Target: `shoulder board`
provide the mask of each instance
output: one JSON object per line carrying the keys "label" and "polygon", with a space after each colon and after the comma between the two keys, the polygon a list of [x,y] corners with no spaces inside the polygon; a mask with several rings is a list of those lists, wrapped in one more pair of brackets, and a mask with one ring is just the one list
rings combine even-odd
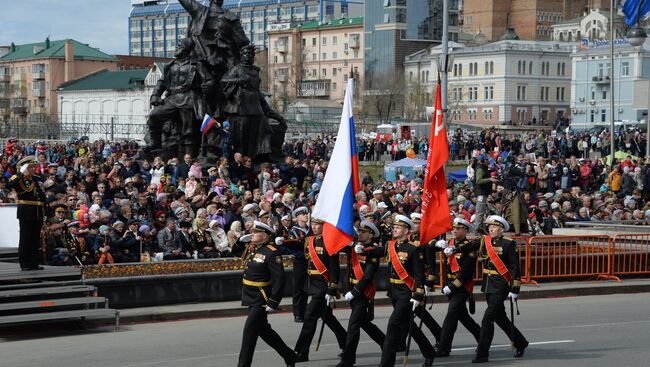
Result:
{"label": "shoulder board", "polygon": [[471,258],[475,258],[476,256],[476,252],[474,251],[472,251],[468,253],[468,256]]}
{"label": "shoulder board", "polygon": [[267,248],[274,252],[277,251],[277,248],[272,245],[267,245]]}
{"label": "shoulder board", "polygon": [[504,236],[503,238],[504,240],[515,241],[510,237],[508,237]]}
{"label": "shoulder board", "polygon": [[17,175],[13,175],[10,177],[10,181],[13,181],[19,178],[18,177]]}
{"label": "shoulder board", "polygon": [[412,246],[417,247],[415,248],[419,247],[419,241],[408,241],[408,243]]}

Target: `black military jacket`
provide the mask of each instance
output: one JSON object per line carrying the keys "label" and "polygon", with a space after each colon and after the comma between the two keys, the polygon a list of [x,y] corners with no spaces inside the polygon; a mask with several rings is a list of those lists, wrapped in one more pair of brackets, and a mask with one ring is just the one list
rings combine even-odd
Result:
{"label": "black military jacket", "polygon": [[[381,255],[376,252],[369,251],[362,254],[357,254],[358,256],[360,266],[363,271],[363,275],[360,280],[356,277],[351,259],[352,253],[354,247],[350,247],[347,255],[348,257],[350,281],[352,287],[351,291],[355,297],[365,296],[364,292],[366,288],[372,286],[374,278],[378,268],[379,268]],[[363,246],[366,248],[380,247],[377,243],[370,242],[370,243]],[[357,241],[354,245],[360,244]]]}
{"label": "black military jacket", "polygon": [[[479,253],[479,257],[483,262],[484,273],[482,282],[481,291],[485,293],[506,293],[510,291],[514,293],[518,293],[521,285],[519,263],[519,256],[517,244],[514,240],[508,237],[501,237],[497,239],[492,238],[492,245],[495,251],[508,270],[514,283],[510,284],[503,276],[499,275],[495,264],[490,259],[485,244],[485,235],[481,239]],[[485,274],[486,269],[490,274]]]}
{"label": "black military jacket", "polygon": [[464,238],[460,240],[454,240],[449,241],[455,246],[456,252],[451,256],[454,256],[460,268],[458,272],[454,273],[449,258],[445,259],[446,285],[451,288],[452,292],[463,287],[463,284],[473,280],[475,272],[477,259],[477,252],[480,245],[478,240],[470,240]]}
{"label": "black military jacket", "polygon": [[284,293],[285,281],[285,276],[282,258],[277,249],[271,244],[265,245],[258,245],[249,253],[245,259],[245,267],[243,276],[242,297],[242,306],[262,306],[267,305],[272,308],[277,309]]}
{"label": "black military jacket", "polygon": [[17,214],[17,218],[21,220],[44,221],[45,195],[40,187],[39,182],[42,180],[40,176],[34,176],[27,178],[20,172],[11,177],[8,183],[8,187],[16,191],[18,201]]}

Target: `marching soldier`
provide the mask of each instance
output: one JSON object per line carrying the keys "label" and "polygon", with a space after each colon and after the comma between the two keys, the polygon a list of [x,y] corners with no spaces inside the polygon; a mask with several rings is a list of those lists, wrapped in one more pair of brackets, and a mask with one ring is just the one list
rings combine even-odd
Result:
{"label": "marching soldier", "polygon": [[[425,272],[426,276],[425,281],[425,289],[427,293],[434,288],[435,278],[438,271],[436,265],[436,248],[432,243],[420,244],[420,231],[421,213],[411,213],[410,217],[414,225],[409,236],[409,240],[422,249],[424,257]],[[417,310],[416,315],[422,318],[423,323],[432,333],[436,341],[436,346],[438,345],[441,335],[441,327],[426,309],[422,308],[421,310]]]}
{"label": "marching soldier", "polygon": [[397,349],[402,340],[402,325],[408,325],[413,338],[418,345],[425,359],[423,366],[432,366],[435,355],[434,348],[413,320],[412,315],[424,300],[424,258],[421,249],[407,239],[409,232],[415,225],[409,218],[403,215],[396,215],[392,229],[393,238],[386,247],[376,249],[382,254],[387,252],[389,261],[390,286],[388,293],[394,308],[388,322],[386,336],[382,351],[380,366],[394,366]]}
{"label": "marching soldier", "polygon": [[263,223],[255,221],[252,230],[252,236],[248,235],[242,242],[247,239],[251,242],[245,253],[245,267],[243,276],[242,297],[242,305],[249,307],[248,317],[244,326],[242,344],[239,358],[238,367],[244,367],[251,366],[257,338],[260,337],[283,357],[287,366],[295,366],[295,354],[272,328],[267,319],[268,314],[277,310],[283,295],[285,285],[284,270],[282,258],[279,252],[270,241],[270,236],[275,234],[274,229]]}
{"label": "marching soldier", "polygon": [[20,233],[19,234],[19,261],[21,270],[43,270],[39,265],[40,236],[45,214],[45,196],[40,186],[42,178],[35,174],[35,156],[28,156],[23,158],[16,163],[17,174],[13,175],[9,180],[8,187],[16,191],[17,201],[17,218],[19,222]]}
{"label": "marching soldier", "polygon": [[297,362],[304,362],[309,360],[308,354],[311,343],[317,328],[317,320],[322,317],[324,322],[335,334],[340,348],[344,350],[346,339],[346,332],[332,312],[337,292],[340,268],[338,253],[329,256],[322,237],[323,221],[313,217],[311,225],[313,235],[306,238],[298,243],[307,255],[309,282],[309,292],[312,297],[306,309],[305,317],[302,329],[294,349],[297,354]]}
{"label": "marching soldier", "polygon": [[373,280],[380,263],[380,257],[371,252],[365,253],[364,249],[379,246],[374,240],[380,236],[380,232],[372,222],[365,220],[360,223],[358,231],[358,241],[354,249],[349,251],[348,256],[350,269],[349,274],[349,283],[352,289],[345,294],[345,299],[350,302],[351,312],[348,325],[346,342],[342,354],[341,361],[336,367],[348,367],[353,366],[355,362],[356,352],[360,337],[360,329],[364,330],[381,348],[385,340],[385,335],[376,325],[372,323],[373,317],[374,298],[376,290],[373,284]]}
{"label": "marching soldier", "polygon": [[[302,247],[296,250],[288,250],[288,254],[293,255],[293,276],[294,284],[292,306],[293,304],[294,322],[303,322],[304,320],[308,296],[304,289],[307,278],[307,262],[305,255],[304,248]],[[309,235],[308,219],[309,215],[308,208],[303,206],[295,209],[292,213],[296,223],[289,232],[290,239],[303,240]]]}
{"label": "marching soldier", "polygon": [[503,302],[509,297],[514,302],[517,298],[521,284],[520,280],[519,259],[517,243],[508,237],[503,237],[503,232],[509,230],[509,223],[502,217],[494,215],[487,218],[489,235],[482,236],[478,255],[483,264],[483,278],[481,290],[486,295],[487,307],[482,322],[479,342],[476,355],[471,363],[483,363],[488,362],[489,350],[493,338],[495,322],[509,337],[515,349],[514,358],[521,358],[529,344],[527,340],[508,318]]}
{"label": "marching soldier", "polygon": [[436,247],[443,249],[447,258],[444,269],[446,275],[443,293],[448,296],[450,302],[448,308],[447,314],[443,322],[441,339],[437,357],[447,357],[450,353],[453,339],[459,320],[478,342],[480,334],[480,326],[471,318],[465,303],[469,298],[471,314],[473,311],[474,300],[472,296],[474,275],[477,260],[478,240],[471,241],[466,238],[467,233],[472,229],[472,225],[464,219],[456,218],[453,222],[452,233],[454,237],[448,242],[441,240],[436,243]]}
{"label": "marching soldier", "polygon": [[380,230],[381,234],[381,243],[385,244],[392,239],[392,227],[393,221],[392,212],[388,211],[382,215],[381,218]]}

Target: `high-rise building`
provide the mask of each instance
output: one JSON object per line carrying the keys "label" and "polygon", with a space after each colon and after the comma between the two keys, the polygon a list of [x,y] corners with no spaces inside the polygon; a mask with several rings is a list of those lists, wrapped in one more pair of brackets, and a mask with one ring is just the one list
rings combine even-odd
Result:
{"label": "high-rise building", "polygon": [[[270,25],[278,23],[297,22],[312,20],[323,21],[351,16],[363,16],[363,0],[225,0],[223,7],[238,15],[242,25],[249,39],[259,49],[268,49],[268,40],[267,31]],[[176,0],[133,0],[131,12],[129,18],[129,55],[165,57],[173,57],[178,41],[186,36],[190,17]],[[210,0],[198,0],[204,5],[209,4]]]}
{"label": "high-rise building", "polygon": [[[403,63],[406,56],[440,41],[442,37],[442,0],[376,0],[366,2],[364,16],[365,49],[364,50],[366,74],[366,84],[368,88],[373,89],[373,83],[387,75],[401,72],[403,68]],[[450,12],[450,41],[458,40],[458,19],[459,0],[450,0],[449,4]]]}
{"label": "high-rise building", "polygon": [[499,40],[505,34],[508,27],[513,27],[521,40],[551,40],[553,35],[552,25],[567,20],[582,16],[591,9],[609,10],[609,1],[605,0],[477,0],[464,0],[461,22],[461,28],[463,32],[473,34],[482,33],[488,42]]}

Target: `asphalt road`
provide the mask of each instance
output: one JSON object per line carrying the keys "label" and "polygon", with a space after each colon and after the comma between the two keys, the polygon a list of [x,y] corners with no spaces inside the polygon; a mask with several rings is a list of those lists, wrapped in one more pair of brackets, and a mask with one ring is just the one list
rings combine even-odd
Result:
{"label": "asphalt road", "polygon": [[[0,339],[0,366],[23,367],[39,366],[96,367],[172,367],[236,366],[244,317],[203,319],[122,326],[122,331],[115,333],[109,327],[85,331],[52,331],[44,334],[11,336]],[[531,343],[523,359],[513,359],[506,335],[497,327],[489,365],[538,367],[545,366],[605,366],[609,367],[650,366],[650,349],[648,345],[650,322],[650,293],[529,300],[520,300],[521,315],[515,322]],[[435,360],[435,366],[466,366],[472,358],[476,342],[463,327],[459,326],[451,357]],[[312,367],[336,365],[339,349],[330,330],[326,330],[320,352],[311,352],[309,363],[299,365]],[[291,347],[295,344],[301,324],[294,324],[291,314],[275,314],[270,317],[271,324]],[[356,362],[358,366],[376,366],[380,355],[380,349],[363,332]],[[281,358],[260,340],[254,358],[254,365],[268,367],[283,366]],[[392,309],[388,307],[377,307],[376,322],[383,330]],[[437,303],[431,312],[441,324],[447,307]],[[343,324],[347,324],[348,310],[339,307],[335,312]],[[410,365],[420,365],[423,357],[415,350],[411,355]],[[479,322],[485,307],[484,303],[478,303],[475,318]],[[398,353],[398,366],[403,360]]]}

